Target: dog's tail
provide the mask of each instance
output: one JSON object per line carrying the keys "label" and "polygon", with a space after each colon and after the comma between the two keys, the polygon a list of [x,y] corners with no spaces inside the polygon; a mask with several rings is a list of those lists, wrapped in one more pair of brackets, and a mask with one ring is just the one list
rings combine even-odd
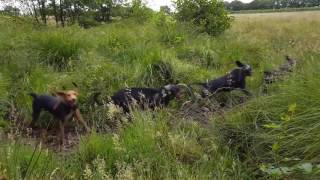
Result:
{"label": "dog's tail", "polygon": [[34,98],[34,99],[38,97],[38,95],[34,93],[30,93],[28,94]]}

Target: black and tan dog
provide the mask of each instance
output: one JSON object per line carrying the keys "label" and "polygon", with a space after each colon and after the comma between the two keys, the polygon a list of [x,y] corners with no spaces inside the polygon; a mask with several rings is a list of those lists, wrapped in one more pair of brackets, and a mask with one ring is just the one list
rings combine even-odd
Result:
{"label": "black and tan dog", "polygon": [[89,128],[84,120],[76,103],[78,94],[76,91],[70,90],[68,91],[60,91],[56,92],[57,96],[45,95],[39,95],[34,93],[30,93],[30,94],[33,98],[32,109],[33,107],[32,120],[30,126],[33,127],[38,119],[42,110],[47,111],[53,115],[55,119],[59,121],[61,143],[65,145],[65,132],[64,130],[66,122],[70,119],[75,116],[86,129],[88,131],[90,131],[90,128]]}
{"label": "black and tan dog", "polygon": [[234,69],[226,75],[213,80],[211,80],[205,83],[196,83],[204,88],[202,92],[202,96],[205,97],[209,95],[210,92],[212,94],[217,93],[223,91],[231,91],[237,89],[239,89],[245,93],[245,94],[250,95],[250,93],[246,88],[246,77],[252,75],[252,69],[250,65],[244,64],[239,61],[235,62],[238,67]]}
{"label": "black and tan dog", "polygon": [[130,109],[132,105],[137,105],[141,108],[143,109],[148,108],[154,109],[157,107],[167,106],[171,100],[175,98],[179,98],[181,93],[181,89],[178,85],[170,84],[161,88],[155,89],[157,88],[128,88],[120,90],[114,94],[111,98],[112,102],[116,105],[122,108],[125,113],[130,113]]}
{"label": "black and tan dog", "polygon": [[289,56],[285,56],[285,63],[281,65],[278,69],[276,69],[269,71],[264,71],[263,82],[265,85],[274,83],[275,82],[281,80],[288,74],[293,71],[297,63],[297,61]]}

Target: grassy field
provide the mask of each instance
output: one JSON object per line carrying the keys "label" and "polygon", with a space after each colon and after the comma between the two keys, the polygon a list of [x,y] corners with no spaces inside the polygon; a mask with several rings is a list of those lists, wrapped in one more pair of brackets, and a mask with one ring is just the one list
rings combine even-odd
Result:
{"label": "grassy field", "polygon": [[271,13],[288,12],[293,12],[310,11],[319,11],[320,9],[319,7],[307,7],[303,8],[289,8],[273,9],[268,9],[248,10],[232,11],[231,12],[231,13],[236,14],[250,14],[255,13],[253,14],[258,13]]}
{"label": "grassy field", "polygon": [[[170,18],[159,15],[142,24],[130,19],[89,29],[81,29],[77,25],[65,28],[45,27],[35,25],[28,19],[0,16],[0,176],[12,179],[214,179],[318,179],[320,174],[320,121],[320,84],[319,80],[320,74],[320,12],[307,12],[279,13],[236,15],[232,28],[220,36],[215,38],[195,32],[193,27],[186,24],[179,24]],[[133,123],[129,123],[117,108],[110,106],[101,107],[93,105],[92,98],[95,92],[102,92],[101,99],[107,101],[109,95],[123,87],[140,86],[160,87],[169,82],[161,78],[163,73],[156,68],[160,66],[171,73],[171,81],[177,81],[188,84],[205,81],[225,74],[235,66],[234,61],[239,59],[252,65],[254,73],[248,80],[248,88],[254,95],[241,104],[235,100],[243,98],[241,93],[224,94],[229,106],[216,112],[198,112],[204,107],[213,106],[215,102],[196,101],[189,110],[181,106],[188,98],[172,102],[168,108],[154,111],[134,111]],[[51,92],[58,89],[73,88],[72,82],[77,82],[80,95],[80,108],[86,120],[98,132],[89,134],[83,134],[80,127],[76,126],[73,137],[80,138],[70,149],[58,152],[47,144],[38,143],[38,139],[30,136],[25,129],[25,124],[31,121],[31,99],[27,94],[31,92]],[[287,54],[299,60],[298,68],[287,80],[271,85],[267,95],[261,93],[262,71],[275,68],[282,63]],[[51,120],[47,113],[40,118],[44,124]]]}

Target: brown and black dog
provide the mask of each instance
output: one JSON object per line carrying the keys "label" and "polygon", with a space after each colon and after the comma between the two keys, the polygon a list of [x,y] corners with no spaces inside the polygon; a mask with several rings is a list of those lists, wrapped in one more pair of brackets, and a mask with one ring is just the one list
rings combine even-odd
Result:
{"label": "brown and black dog", "polygon": [[133,104],[137,104],[138,105],[142,108],[144,109],[145,107],[149,108],[154,109],[157,107],[167,106],[171,100],[175,98],[179,98],[181,94],[181,89],[179,85],[173,84],[169,84],[161,88],[144,88],[138,87],[128,88],[120,90],[114,94],[111,98],[114,104],[122,108],[124,112],[128,114],[130,113],[130,109]]}
{"label": "brown and black dog", "polygon": [[285,63],[281,65],[278,69],[276,69],[269,71],[264,71],[263,82],[265,85],[274,83],[275,82],[281,80],[283,80],[285,76],[292,72],[294,72],[293,71],[297,64],[297,60],[294,59],[287,55],[285,57]]}
{"label": "brown and black dog", "polygon": [[65,142],[65,137],[64,130],[66,122],[70,119],[75,116],[80,123],[86,128],[87,132],[91,131],[90,130],[83,118],[77,105],[77,98],[78,94],[76,91],[72,90],[67,90],[69,91],[60,91],[56,92],[57,96],[45,95],[46,94],[39,95],[34,93],[30,93],[30,94],[33,98],[32,108],[33,108],[31,127],[34,127],[35,123],[38,119],[42,110],[47,111],[53,115],[54,119],[59,121],[61,142],[64,146]]}

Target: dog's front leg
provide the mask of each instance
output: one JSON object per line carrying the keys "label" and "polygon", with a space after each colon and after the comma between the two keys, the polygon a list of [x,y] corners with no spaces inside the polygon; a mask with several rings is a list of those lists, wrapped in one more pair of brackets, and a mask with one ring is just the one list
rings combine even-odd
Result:
{"label": "dog's front leg", "polygon": [[66,120],[59,120],[60,132],[60,142],[64,148],[65,145],[65,135],[64,128],[65,124],[64,124]]}
{"label": "dog's front leg", "polygon": [[92,131],[90,129],[84,120],[81,114],[79,109],[76,109],[75,112],[75,116],[78,121],[84,126],[87,132],[88,132]]}

